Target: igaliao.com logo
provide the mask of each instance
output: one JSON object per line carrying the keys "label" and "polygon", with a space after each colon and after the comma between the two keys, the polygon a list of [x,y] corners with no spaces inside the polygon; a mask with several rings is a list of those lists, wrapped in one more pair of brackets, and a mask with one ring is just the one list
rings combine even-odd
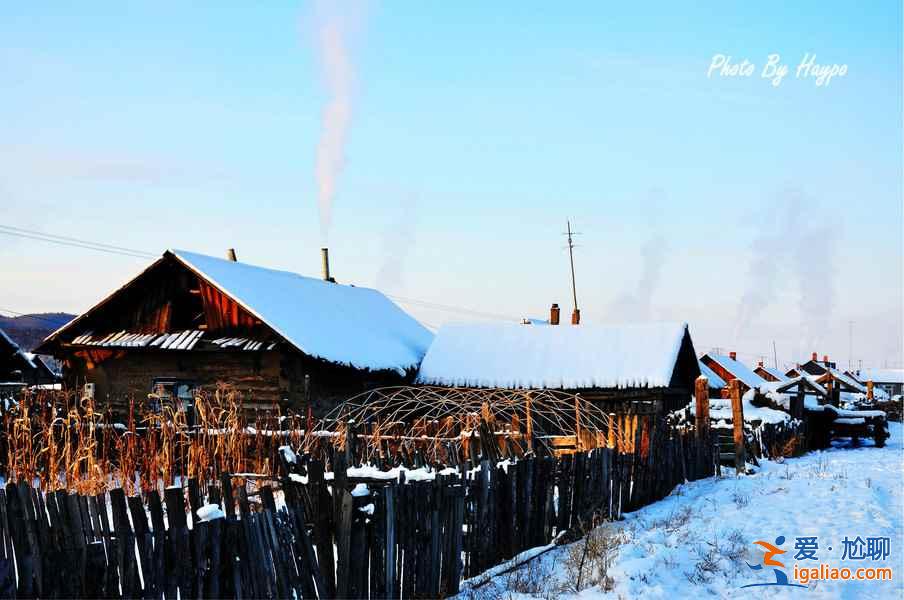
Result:
{"label": "igaliao.com logo", "polygon": [[775,539],[775,545],[765,541],[759,540],[753,542],[766,550],[762,564],[752,565],[747,562],[747,566],[754,571],[758,571],[762,570],[766,567],[774,567],[775,582],[755,583],[742,586],[742,588],[767,586],[780,586],[806,588],[806,585],[790,583],[787,575],[784,570],[785,565],[773,557],[787,552],[779,548],[785,541],[785,536],[780,536]]}
{"label": "igaliao.com logo", "polygon": [[[765,551],[762,564],[746,564],[752,571],[762,571],[770,566],[775,580],[748,584],[740,588],[772,586],[802,588],[808,588],[808,583],[820,580],[827,581],[889,581],[893,579],[893,570],[888,567],[866,567],[854,568],[833,566],[820,561],[816,554],[820,550],[817,537],[798,537],[795,546],[796,553],[793,558],[802,561],[815,561],[808,566],[806,562],[793,564],[792,579],[789,580],[785,564],[775,557],[788,553],[780,547],[785,543],[785,536],[778,536],[773,543],[761,540],[753,542]],[[890,540],[886,537],[866,538],[865,540],[858,536],[852,540],[846,537],[842,542],[844,550],[842,560],[885,560],[889,554]],[[832,551],[832,547],[828,546],[828,551]]]}

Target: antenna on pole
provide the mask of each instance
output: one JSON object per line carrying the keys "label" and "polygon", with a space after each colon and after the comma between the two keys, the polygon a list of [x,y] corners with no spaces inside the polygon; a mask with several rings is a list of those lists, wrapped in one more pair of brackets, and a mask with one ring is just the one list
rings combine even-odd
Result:
{"label": "antenna on pole", "polygon": [[573,250],[574,246],[573,239],[573,235],[579,235],[571,230],[570,220],[567,220],[567,237],[570,265],[574,308],[572,316],[572,324],[575,325],[579,324],[580,320],[580,312],[577,299],[576,292],[575,274],[573,256]]}

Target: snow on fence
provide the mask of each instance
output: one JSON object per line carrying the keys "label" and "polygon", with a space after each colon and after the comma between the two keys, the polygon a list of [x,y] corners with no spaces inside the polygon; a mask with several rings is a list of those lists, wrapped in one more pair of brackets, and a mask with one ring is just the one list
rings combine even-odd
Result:
{"label": "snow on fence", "polygon": [[646,417],[633,431],[634,443],[556,456],[529,456],[495,462],[486,457],[437,472],[423,467],[386,479],[373,468],[353,464],[356,459],[349,451],[334,453],[329,474],[320,459],[283,453],[281,474],[270,484],[250,489],[242,478],[224,475],[216,481],[185,480],[184,486],[141,490],[116,488],[93,495],[58,490],[45,493],[22,481],[9,483],[0,493],[0,597],[218,598],[223,597],[387,598],[441,597],[457,593],[462,582],[531,548],[547,545],[563,534],[580,532],[592,523],[614,518],[664,497],[679,483],[715,474],[714,438],[667,425],[663,418]]}

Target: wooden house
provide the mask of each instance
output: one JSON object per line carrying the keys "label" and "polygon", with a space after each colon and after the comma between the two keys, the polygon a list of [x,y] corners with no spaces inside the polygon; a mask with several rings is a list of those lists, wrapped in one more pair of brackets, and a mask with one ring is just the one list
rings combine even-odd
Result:
{"label": "wooden house", "polygon": [[883,390],[887,393],[889,398],[904,394],[904,369],[860,369],[856,374],[859,381],[864,383],[872,381],[875,386]]}
{"label": "wooden house", "polygon": [[0,330],[0,383],[7,384],[6,387],[20,388],[26,386],[53,384],[59,380],[58,376],[44,361],[40,356],[23,350],[17,343],[2,330]]}
{"label": "wooden house", "polygon": [[701,361],[698,362],[701,374],[707,378],[709,393],[709,398],[721,398],[723,395],[723,391],[727,389],[727,384],[718,374]]}
{"label": "wooden house", "polygon": [[836,363],[829,361],[828,355],[824,355],[822,361],[818,361],[818,354],[813,352],[810,360],[800,365],[799,368],[801,374],[818,375],[823,375],[831,369],[837,369]]}
{"label": "wooden house", "polygon": [[556,319],[552,318],[549,325],[496,323],[450,324],[441,328],[421,364],[416,381],[421,384],[452,387],[510,389],[553,389],[576,393],[609,412],[623,412],[630,410],[642,412],[672,411],[687,406],[700,370],[687,325],[682,323],[614,325],[555,325]]}
{"label": "wooden house", "polygon": [[95,394],[122,413],[130,398],[143,401],[150,393],[190,403],[196,389],[212,390],[221,382],[234,385],[249,407],[268,408],[277,403],[300,412],[310,407],[316,415],[323,413],[339,401],[374,386],[410,383],[433,335],[380,292],[372,289],[338,284],[329,276],[326,260],[323,280],[250,265],[228,260],[173,249],[86,312],[46,338],[39,349],[62,360],[66,380],[70,385],[95,384]]}
{"label": "wooden house", "polygon": [[732,351],[727,356],[715,353],[708,353],[700,357],[700,361],[708,367],[727,383],[737,379],[740,383],[741,394],[752,388],[756,388],[766,381],[738,360],[736,353]]}
{"label": "wooden house", "polygon": [[773,382],[781,382],[786,381],[790,378],[783,373],[779,369],[765,366],[763,361],[759,361],[753,371],[754,373],[758,375],[766,381]]}

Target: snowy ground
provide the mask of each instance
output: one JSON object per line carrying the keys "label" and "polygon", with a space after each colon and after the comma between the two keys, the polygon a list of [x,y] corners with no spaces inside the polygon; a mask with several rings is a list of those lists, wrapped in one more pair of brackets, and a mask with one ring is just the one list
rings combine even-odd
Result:
{"label": "snowy ground", "polygon": [[[487,585],[462,591],[463,598],[643,598],[725,597],[904,598],[904,475],[901,423],[891,423],[887,446],[881,449],[865,444],[857,449],[844,445],[783,462],[766,462],[751,476],[714,478],[679,486],[668,498],[626,516],[623,522],[604,525],[595,532],[596,551],[587,554],[580,592],[576,592],[581,542],[549,551],[517,570],[496,576]],[[816,562],[794,559],[796,537],[817,536],[819,560],[840,567],[893,567],[895,580],[880,582],[814,582],[807,589],[768,587],[740,589],[745,584],[775,581],[765,570],[753,571],[746,565],[762,563],[763,551],[752,543],[756,540],[774,541],[779,536],[786,536],[781,559],[791,580],[793,565],[816,566]],[[890,553],[885,561],[841,561],[844,537],[890,537]],[[597,583],[585,588],[588,579]]]}

